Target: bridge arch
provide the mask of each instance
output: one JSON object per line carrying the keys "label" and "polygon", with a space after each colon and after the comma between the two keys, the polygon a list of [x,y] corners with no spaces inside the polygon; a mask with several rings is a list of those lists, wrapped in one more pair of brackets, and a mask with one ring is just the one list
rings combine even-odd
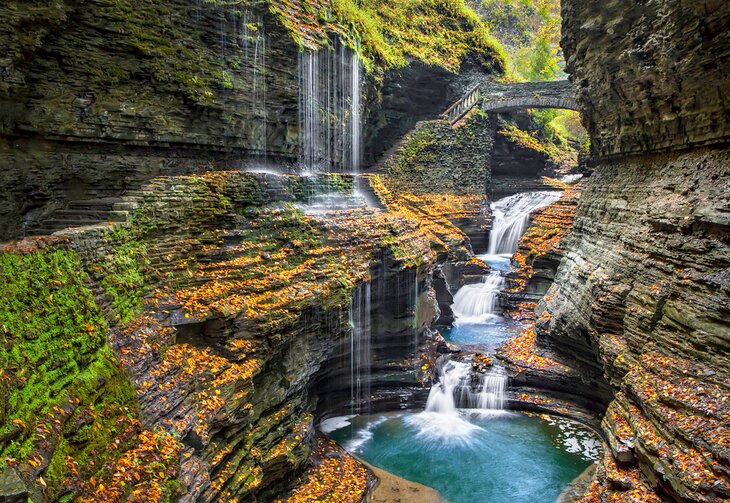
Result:
{"label": "bridge arch", "polygon": [[576,94],[572,85],[568,80],[563,81],[537,82],[506,84],[491,83],[480,86],[480,107],[483,111],[495,113],[508,112],[522,109],[539,108],[552,108],[567,109],[579,111]]}

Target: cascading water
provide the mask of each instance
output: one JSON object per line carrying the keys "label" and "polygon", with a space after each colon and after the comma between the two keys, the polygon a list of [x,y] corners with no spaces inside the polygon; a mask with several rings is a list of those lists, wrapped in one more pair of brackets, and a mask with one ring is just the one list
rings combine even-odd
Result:
{"label": "cascading water", "polygon": [[459,289],[454,298],[454,303],[452,309],[457,323],[481,323],[491,316],[495,316],[498,303],[498,297],[504,285],[505,280],[499,271],[491,271],[488,275],[484,276],[481,283],[466,285]]}
{"label": "cascading water", "polygon": [[433,386],[430,392],[426,407],[426,412],[445,414],[456,414],[458,409],[478,409],[494,411],[504,410],[505,393],[507,378],[503,370],[499,367],[494,367],[488,374],[474,373],[470,362],[462,362],[446,359],[438,362],[439,378],[439,383]]}
{"label": "cascading water", "polygon": [[[484,276],[481,283],[465,285],[455,294],[452,309],[455,320],[450,337],[457,331],[465,342],[479,347],[480,351],[489,350],[505,339],[508,333],[508,324],[498,313],[500,295],[506,281],[502,275],[505,258],[510,256],[517,248],[518,242],[528,225],[531,212],[557,200],[561,194],[557,192],[533,192],[517,194],[497,201],[492,205],[494,216],[493,228],[490,233],[490,254],[482,257],[492,268],[489,274]],[[459,362],[443,356],[438,365],[438,382],[432,387],[425,412],[451,416],[446,423],[449,429],[461,424],[457,414],[458,409],[503,410],[507,378],[502,367],[495,366],[487,373],[473,372],[471,362]]]}
{"label": "cascading water", "polygon": [[561,192],[540,191],[542,192],[529,192],[516,194],[496,201],[491,206],[494,217],[493,225],[489,237],[489,255],[512,254],[517,250],[519,240],[529,224],[531,212],[557,201],[561,196]]}
{"label": "cascading water", "polygon": [[334,168],[355,173],[360,169],[361,157],[361,94],[362,66],[358,54],[338,42],[333,50],[309,51],[299,54],[300,162],[307,172],[330,171]]}
{"label": "cascading water", "polygon": [[349,311],[349,320],[351,328],[350,357],[351,406],[353,411],[369,410],[369,400],[371,393],[370,385],[371,381],[371,284],[367,282],[355,289],[352,302]]}
{"label": "cascading water", "polygon": [[[530,214],[534,211],[550,204],[560,198],[561,192],[543,192],[521,193],[498,200],[492,204],[494,219],[489,241],[489,254],[481,257],[488,263],[499,255],[510,256],[516,251],[519,240],[529,224]],[[499,268],[494,268],[488,275],[484,276],[481,283],[465,285],[455,294],[452,309],[454,313],[456,325],[485,323],[489,318],[497,315],[499,296],[504,287],[505,281]]]}

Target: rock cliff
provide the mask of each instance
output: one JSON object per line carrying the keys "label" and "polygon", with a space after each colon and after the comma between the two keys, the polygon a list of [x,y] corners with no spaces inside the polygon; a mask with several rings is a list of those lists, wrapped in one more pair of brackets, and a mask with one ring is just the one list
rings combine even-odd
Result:
{"label": "rock cliff", "polygon": [[[35,2],[27,0],[13,0],[0,5],[0,161],[5,168],[0,175],[0,194],[5,202],[0,211],[0,240],[57,230],[65,225],[104,221],[115,198],[154,177],[220,169],[236,169],[249,164],[291,165],[299,160],[302,138],[300,101],[305,93],[298,61],[307,53],[342,48],[364,65],[362,115],[368,119],[363,135],[366,161],[382,143],[393,142],[399,120],[412,108],[427,118],[439,114],[464,85],[457,77],[458,72],[500,72],[502,60],[484,25],[474,19],[460,2],[432,2],[425,5],[399,5],[385,13],[343,8],[341,4],[318,0],[246,0],[241,2],[164,0],[153,5],[126,0]],[[401,18],[415,16],[414,8],[429,19],[441,21],[450,28],[428,37],[412,37]],[[336,70],[322,63],[313,78]],[[329,75],[329,81],[340,82],[351,76]],[[429,93],[412,92],[428,81]],[[368,20],[383,15],[382,22],[374,27]]]}
{"label": "rock cliff", "polygon": [[616,394],[602,424],[610,446],[585,501],[725,501],[730,495],[728,436],[730,369],[727,358],[730,341],[728,273],[730,267],[729,152],[723,144],[730,140],[730,109],[724,96],[730,70],[730,6],[725,2],[585,2],[568,0],[563,3],[564,24],[563,41],[572,78],[579,88],[585,123],[591,135],[595,170],[577,205],[573,232],[564,243],[565,253],[554,284],[537,307],[537,344],[550,349],[564,364],[579,362],[584,371],[605,376]]}
{"label": "rock cliff", "polygon": [[223,171],[209,174],[158,178],[129,193],[113,210],[118,223],[81,228],[4,245],[0,251],[3,332],[2,367],[3,426],[0,432],[2,495],[44,501],[74,498],[93,501],[218,501],[227,497],[245,501],[271,501],[281,496],[306,466],[314,443],[314,414],[400,406],[404,389],[421,388],[412,360],[428,341],[425,330],[437,314],[431,283],[434,265],[450,256],[467,257],[469,239],[443,216],[437,225],[396,203],[399,196],[391,196],[389,210],[352,210],[323,218],[305,214],[291,203],[306,205],[316,194],[353,191],[352,177],[333,175],[314,177],[278,176]]}

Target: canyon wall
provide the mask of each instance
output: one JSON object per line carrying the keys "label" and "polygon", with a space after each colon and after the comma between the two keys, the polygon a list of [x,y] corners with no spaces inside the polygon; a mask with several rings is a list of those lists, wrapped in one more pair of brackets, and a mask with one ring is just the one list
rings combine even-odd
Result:
{"label": "canyon wall", "polygon": [[730,376],[730,295],[728,279],[730,268],[730,149],[730,106],[725,98],[730,80],[730,5],[722,1],[677,2],[654,0],[608,2],[564,0],[563,43],[571,76],[579,90],[584,122],[591,136],[594,171],[576,209],[573,233],[563,242],[565,253],[554,284],[537,307],[537,341],[568,365],[578,362],[585,372],[606,376],[615,394],[602,425],[610,447],[584,500],[589,501],[726,501],[730,494],[728,431]]}
{"label": "canyon wall", "polygon": [[243,166],[252,157],[295,161],[298,154],[298,86],[296,65],[299,49],[285,28],[270,15],[265,2],[251,2],[245,9],[213,3],[171,0],[143,6],[136,2],[96,0],[83,4],[64,0],[37,9],[22,1],[0,7],[0,41],[7,52],[0,74],[0,160],[5,168],[0,176],[0,191],[5,202],[0,215],[0,240],[25,234],[69,201],[115,197],[155,176]]}
{"label": "canyon wall", "polygon": [[[30,238],[0,247],[3,335],[1,386],[3,425],[0,429],[0,495],[13,501],[83,498],[94,501],[218,501],[229,498],[244,501],[271,501],[282,494],[305,467],[313,445],[317,383],[325,382],[335,395],[333,408],[348,407],[353,374],[337,370],[357,364],[358,402],[368,403],[380,383],[419,386],[404,358],[419,351],[416,337],[435,314],[428,288],[431,266],[436,256],[418,223],[395,214],[361,210],[326,221],[307,217],[287,203],[306,204],[314,194],[352,190],[353,179],[336,175],[304,178],[217,171],[203,175],[158,178],[129,193],[115,208],[120,222],[71,230],[48,237]],[[348,350],[354,340],[372,347],[375,357],[360,361]],[[372,342],[363,324],[370,324],[370,308],[374,310]],[[383,400],[398,401],[398,393],[385,390]]]}
{"label": "canyon wall", "polygon": [[[150,5],[128,0],[107,0],[42,2],[13,0],[0,5],[0,163],[5,167],[0,174],[0,240],[51,232],[67,226],[106,221],[115,198],[157,176],[267,165],[290,168],[303,158],[302,147],[338,152],[337,159],[347,159],[342,136],[359,134],[363,145],[362,160],[369,161],[400,135],[404,116],[434,117],[459,96],[471,78],[501,71],[501,58],[490,44],[477,47],[462,40],[476,37],[483,41],[485,28],[454,7],[434,14],[450,28],[442,34],[449,43],[459,43],[460,53],[441,54],[431,37],[422,39],[422,48],[381,37],[385,26],[364,30],[362,14],[343,10],[324,0],[248,0],[240,2],[166,0]],[[355,119],[349,108],[357,101],[362,124],[349,126],[332,122]],[[329,125],[317,128],[306,123],[307,110],[317,110],[308,117],[315,122],[327,120]],[[346,87],[360,88],[362,101],[341,90]],[[389,15],[404,16],[415,7],[397,7]],[[359,79],[349,74],[352,65],[362,65]],[[333,167],[351,170],[350,163],[335,163]],[[308,57],[320,50],[320,57]]]}

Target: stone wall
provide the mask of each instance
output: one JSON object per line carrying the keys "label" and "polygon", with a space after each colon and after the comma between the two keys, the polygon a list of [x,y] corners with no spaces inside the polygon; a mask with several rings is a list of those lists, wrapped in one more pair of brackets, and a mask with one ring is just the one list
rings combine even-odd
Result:
{"label": "stone wall", "polygon": [[399,190],[424,193],[486,194],[490,184],[492,147],[494,140],[494,130],[493,119],[481,112],[475,110],[459,123],[452,126],[448,120],[425,121],[418,123],[415,128],[404,137],[394,150],[382,162],[382,167],[392,180],[396,181]]}
{"label": "stone wall", "polygon": [[252,2],[247,9],[213,3],[170,0],[142,6],[138,2],[97,0],[82,5],[75,2],[57,2],[37,10],[22,2],[0,7],[0,40],[8,55],[0,64],[0,161],[5,168],[0,175],[0,192],[5,203],[0,211],[0,239],[23,235],[69,201],[114,196],[155,176],[205,170],[240,167],[253,157],[292,162],[298,155],[298,89],[296,66],[298,48],[285,29],[269,15],[265,2]]}
{"label": "stone wall", "polygon": [[730,367],[727,360],[729,326],[727,275],[730,260],[727,213],[728,189],[728,152],[707,149],[679,154],[637,157],[598,165],[581,198],[566,252],[554,285],[538,307],[538,341],[562,355],[564,362],[583,367],[586,374],[603,372],[618,393],[603,424],[613,454],[624,473],[608,470],[599,471],[599,482],[608,490],[653,490],[673,500],[720,501],[728,496],[727,452],[723,449],[722,430],[730,409],[726,401]]}

